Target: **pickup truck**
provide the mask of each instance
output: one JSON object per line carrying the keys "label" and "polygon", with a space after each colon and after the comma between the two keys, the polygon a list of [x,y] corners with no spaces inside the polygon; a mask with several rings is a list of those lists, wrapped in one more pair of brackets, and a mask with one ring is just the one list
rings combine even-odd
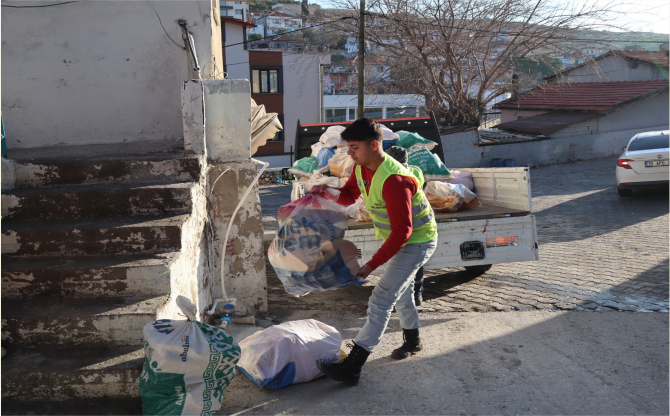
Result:
{"label": "pickup truck", "polygon": [[[529,167],[509,168],[460,168],[456,166],[446,166],[450,169],[472,173],[474,189],[483,205],[477,208],[449,213],[435,213],[438,230],[438,247],[424,268],[431,269],[462,267],[474,273],[483,274],[495,264],[525,261],[539,260],[535,217],[532,212],[532,206]],[[404,119],[377,120],[394,131],[402,130],[419,133],[422,137],[439,143],[433,151],[444,161],[444,146],[433,114],[427,117]],[[347,220],[345,238],[356,244],[362,265],[370,260],[381,246],[383,240],[375,240],[375,232],[372,223]],[[321,134],[331,125],[347,126],[349,122],[311,124],[301,125],[299,121],[296,136],[297,158],[310,156],[311,145],[317,142]],[[292,186],[300,188],[299,182],[294,182]],[[299,195],[305,191],[299,188]]]}

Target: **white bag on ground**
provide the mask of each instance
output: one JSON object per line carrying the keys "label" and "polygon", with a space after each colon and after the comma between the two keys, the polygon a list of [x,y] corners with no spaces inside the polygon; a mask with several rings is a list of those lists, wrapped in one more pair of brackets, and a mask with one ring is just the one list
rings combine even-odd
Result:
{"label": "white bag on ground", "polygon": [[145,355],[143,371],[140,376],[140,393],[144,415],[189,415],[214,414],[221,408],[224,390],[235,376],[234,368],[240,357],[240,347],[233,344],[233,338],[223,329],[195,321],[195,306],[186,298],[180,295],[175,301],[189,320],[176,320],[162,319],[146,324],[143,331]]}
{"label": "white bag on ground", "polygon": [[313,319],[293,321],[273,326],[248,337],[240,342],[242,352],[237,368],[258,386],[274,389],[281,388],[292,384],[310,381],[323,375],[317,367],[317,362],[338,362],[344,357],[340,349],[341,341],[341,336],[335,328]]}

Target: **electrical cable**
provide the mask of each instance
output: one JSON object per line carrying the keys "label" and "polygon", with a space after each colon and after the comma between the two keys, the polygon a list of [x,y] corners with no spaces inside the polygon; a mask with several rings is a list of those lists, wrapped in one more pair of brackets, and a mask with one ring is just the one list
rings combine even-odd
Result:
{"label": "electrical cable", "polygon": [[150,0],[147,0],[147,1],[154,12],[158,18],[159,22],[165,33],[168,38],[176,45],[182,49],[186,50],[186,47],[180,45],[172,39],[165,28],[159,15],[151,3]]}
{"label": "electrical cable", "polygon": [[79,2],[79,0],[71,0],[73,1],[68,1],[64,2],[45,5],[31,5],[25,6],[5,5],[4,4],[0,7],[17,8],[38,8],[49,7]]}

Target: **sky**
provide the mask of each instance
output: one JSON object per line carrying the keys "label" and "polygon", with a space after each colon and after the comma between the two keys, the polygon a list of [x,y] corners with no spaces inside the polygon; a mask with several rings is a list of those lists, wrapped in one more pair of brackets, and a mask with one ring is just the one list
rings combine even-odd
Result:
{"label": "sky", "polygon": [[[629,30],[633,31],[663,33],[667,34],[670,33],[670,0],[555,0],[564,3],[573,3],[581,1],[588,2],[596,2],[602,4],[611,1],[615,6],[616,10],[620,12],[616,16],[614,24],[617,26],[625,27]],[[338,0],[309,0],[310,4],[315,3],[327,8],[334,7]]]}

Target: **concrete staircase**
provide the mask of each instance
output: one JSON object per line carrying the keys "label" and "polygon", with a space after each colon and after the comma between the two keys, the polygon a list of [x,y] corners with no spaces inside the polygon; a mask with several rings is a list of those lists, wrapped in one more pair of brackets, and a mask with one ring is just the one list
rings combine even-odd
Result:
{"label": "concrete staircase", "polygon": [[169,266],[180,255],[182,226],[192,210],[191,192],[200,175],[199,160],[168,152],[149,156],[103,157],[80,159],[64,156],[23,159],[17,167],[17,189],[2,192],[2,345],[8,352],[2,360],[2,414],[140,414],[141,410],[137,381],[142,365],[142,328],[153,319],[170,294]]}

